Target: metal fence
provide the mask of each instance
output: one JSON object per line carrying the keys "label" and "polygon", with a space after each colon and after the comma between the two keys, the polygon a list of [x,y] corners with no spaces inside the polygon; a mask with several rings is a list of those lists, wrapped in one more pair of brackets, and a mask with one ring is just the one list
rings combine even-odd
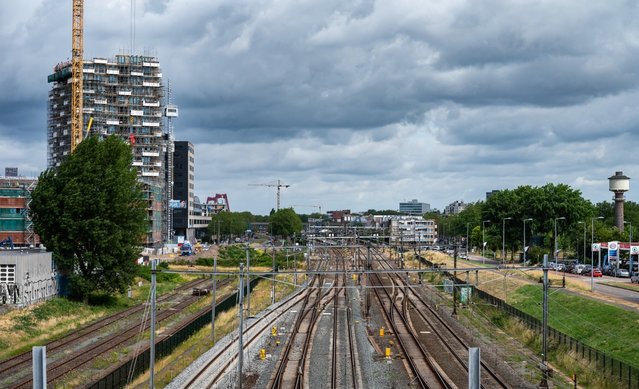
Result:
{"label": "metal fence", "polygon": [[[558,348],[562,348],[565,350],[572,350],[579,356],[593,365],[597,372],[611,379],[618,380],[621,387],[634,388],[639,388],[639,367],[620,361],[601,351],[591,347],[576,339],[568,335],[549,326],[548,329],[548,336]],[[506,312],[510,315],[517,318],[532,330],[541,333],[542,329],[542,321],[533,316],[522,311],[510,305],[503,300],[492,295],[473,286],[473,295],[478,297],[490,304]],[[433,263],[422,257],[419,259],[425,264],[433,267]],[[455,277],[455,283],[466,285],[466,281]],[[452,274],[445,272],[448,277],[454,278]]]}
{"label": "metal fence", "polygon": [[[124,388],[130,380],[134,379],[148,370],[150,365],[150,350],[148,345],[145,350],[139,354],[136,358],[131,359],[109,370],[101,379],[85,387],[93,389],[101,389]],[[211,322],[211,307],[200,313],[195,319],[178,328],[170,335],[157,342],[155,350],[157,359],[170,355],[175,348],[188,339],[192,335]],[[232,308],[237,305],[237,291],[216,305],[216,316],[220,313]],[[258,282],[262,281],[262,279],[257,278],[251,281],[251,289],[253,289]]]}

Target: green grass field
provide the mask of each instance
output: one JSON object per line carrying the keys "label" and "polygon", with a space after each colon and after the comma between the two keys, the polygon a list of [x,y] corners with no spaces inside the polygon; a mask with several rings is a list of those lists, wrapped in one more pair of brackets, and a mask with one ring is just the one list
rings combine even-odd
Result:
{"label": "green grass field", "polygon": [[[639,366],[639,332],[637,328],[639,321],[639,312],[625,310],[612,305],[602,303],[578,296],[566,293],[562,290],[552,288],[549,292],[549,325],[554,328],[590,346],[606,353],[615,358],[635,366]],[[541,320],[542,316],[542,285],[529,285],[520,288],[510,295],[507,302],[517,308]]]}

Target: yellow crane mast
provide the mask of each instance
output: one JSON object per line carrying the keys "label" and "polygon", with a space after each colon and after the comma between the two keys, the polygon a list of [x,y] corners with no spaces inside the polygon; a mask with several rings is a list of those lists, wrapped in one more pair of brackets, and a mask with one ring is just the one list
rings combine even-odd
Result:
{"label": "yellow crane mast", "polygon": [[72,82],[71,121],[71,151],[72,153],[82,140],[83,120],[83,0],[73,0],[72,37]]}

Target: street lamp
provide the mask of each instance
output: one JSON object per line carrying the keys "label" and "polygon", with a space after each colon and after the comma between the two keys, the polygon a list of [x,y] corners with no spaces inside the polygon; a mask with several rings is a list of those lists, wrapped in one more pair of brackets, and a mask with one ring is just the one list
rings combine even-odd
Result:
{"label": "street lamp", "polygon": [[527,219],[523,219],[523,247],[522,245],[523,252],[523,263],[525,267],[526,265],[526,223],[527,221],[531,221],[534,219],[530,218],[525,218]]}
{"label": "street lamp", "polygon": [[[578,221],[578,224],[582,224],[584,225],[584,229],[583,248],[583,257],[585,263],[586,253],[586,222],[582,221]],[[578,264],[578,261],[577,262]]]}
{"label": "street lamp", "polygon": [[558,260],[558,251],[557,232],[557,220],[564,220],[567,218],[563,217],[557,217],[559,218],[554,218],[554,244],[555,248],[554,253],[554,259],[555,265],[557,264]]}
{"label": "street lamp", "polygon": [[628,221],[624,221],[624,224],[629,224],[630,228],[629,229],[629,266],[630,264],[629,271],[631,277],[633,274],[633,270],[634,266],[632,258],[632,223]]}
{"label": "street lamp", "polygon": [[[594,268],[594,252],[593,248],[594,244],[594,220],[598,219],[602,219],[605,217],[601,216],[598,216],[600,217],[595,217],[591,219],[591,268]],[[594,290],[594,278],[593,273],[594,273],[591,269],[591,292],[595,291]]]}
{"label": "street lamp", "polygon": [[469,251],[468,253],[469,245],[469,227],[470,223],[467,223],[466,228],[467,226],[466,243],[466,259],[469,260]]}
{"label": "street lamp", "polygon": [[485,248],[486,244],[485,237],[485,223],[489,223],[492,221],[490,220],[485,220],[483,221],[482,222],[482,262],[485,263]]}
{"label": "street lamp", "polygon": [[505,222],[506,220],[510,220],[513,218],[511,217],[507,217],[502,219],[503,228],[502,229],[502,265],[503,265],[506,259],[505,244]]}

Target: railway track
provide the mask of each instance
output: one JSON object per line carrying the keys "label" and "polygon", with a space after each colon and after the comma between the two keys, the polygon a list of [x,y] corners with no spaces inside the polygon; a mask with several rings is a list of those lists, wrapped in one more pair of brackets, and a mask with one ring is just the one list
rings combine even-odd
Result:
{"label": "railway track", "polygon": [[415,333],[406,314],[405,298],[399,292],[399,288],[395,286],[393,279],[389,277],[391,285],[385,284],[380,276],[374,273],[371,277],[371,286],[388,324],[392,330],[408,365],[414,380],[421,388],[453,388],[457,387],[425,349]]}
{"label": "railway track", "polygon": [[[229,372],[238,356],[237,344],[234,341],[225,348],[217,353],[202,366],[179,387],[188,388],[211,388],[223,378]],[[257,341],[285,314],[299,305],[303,300],[308,290],[304,288],[289,297],[279,305],[277,309],[264,316],[259,318],[253,322],[244,329],[244,348],[248,349]]]}
{"label": "railway track", "polygon": [[[357,388],[357,369],[358,369],[355,351],[355,345],[352,330],[352,325],[351,310],[347,305],[346,274],[338,274],[337,277],[341,280],[335,293],[335,297],[333,303],[332,359],[331,382],[331,388]],[[336,270],[346,270],[346,265],[343,261],[345,256],[339,255],[337,262]],[[345,339],[344,351],[344,355],[348,354],[348,359],[347,361],[340,358],[340,352],[341,339]],[[346,382],[340,382],[339,377],[343,377],[341,376],[350,378],[350,385]],[[350,375],[346,374],[345,370],[350,370]],[[342,263],[342,269],[339,268]]]}
{"label": "railway track", "polygon": [[[102,354],[129,343],[138,336],[140,332],[144,331],[150,327],[150,322],[146,323],[143,329],[139,329],[143,318],[133,321],[125,320],[124,327],[117,332],[106,335],[96,341],[95,333],[106,327],[140,312],[145,309],[144,303],[135,307],[94,323],[80,331],[80,335],[74,334],[52,343],[52,347],[56,356],[62,354],[59,358],[47,364],[47,382],[52,383],[59,379],[69,372],[87,364]],[[178,314],[202,297],[189,295],[186,299],[167,309],[160,311],[157,315],[158,322],[168,319]],[[170,295],[166,295],[157,301],[167,302],[176,296],[191,288],[203,286],[212,283],[210,279],[201,279],[184,285]],[[32,386],[32,377],[22,377],[10,384],[9,388],[28,388]],[[26,362],[24,356],[20,357],[19,361],[13,362],[13,369],[30,369],[25,365],[31,363],[30,355]],[[71,344],[85,343],[85,346],[68,353],[64,350]],[[222,286],[231,280],[224,280],[217,285]],[[49,345],[46,352],[50,353]]]}
{"label": "railway track", "polygon": [[[416,315],[426,328],[423,332],[434,335],[435,339],[430,340],[431,345],[436,341],[443,350],[439,355],[447,355],[451,358],[439,358],[441,364],[446,364],[450,369],[455,370],[454,364],[463,369],[462,373],[463,379],[456,379],[458,386],[466,386],[468,370],[468,355],[469,345],[444,320],[439,313],[428,304],[422,295],[416,292],[399,273],[400,270],[396,269],[382,257],[377,251],[376,256],[380,265],[389,270],[396,270],[388,273],[403,292],[405,303],[404,311]],[[482,388],[509,388],[508,384],[488,365],[483,361],[481,361]],[[409,305],[413,309],[408,309]]]}
{"label": "railway track", "polygon": [[[302,311],[298,317],[280,356],[276,370],[268,386],[273,389],[292,388],[299,389],[305,387],[305,375],[307,358],[312,339],[313,329],[326,306],[335,299],[335,290],[332,286],[338,281],[336,275],[330,288],[324,288],[326,277],[322,275],[314,277],[302,306]],[[329,256],[325,252],[324,259],[320,264],[326,270],[329,265]]]}

